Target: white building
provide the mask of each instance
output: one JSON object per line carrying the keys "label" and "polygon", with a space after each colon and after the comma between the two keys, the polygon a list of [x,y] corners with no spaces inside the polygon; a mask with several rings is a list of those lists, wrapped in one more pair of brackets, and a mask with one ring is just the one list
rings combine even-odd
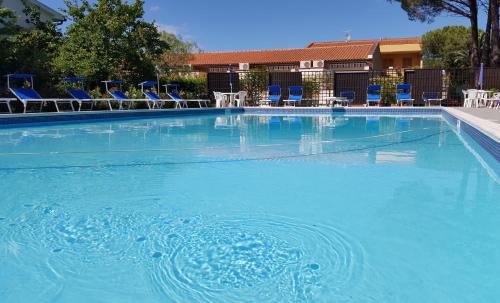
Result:
{"label": "white building", "polygon": [[[28,5],[32,5],[38,7],[40,10],[40,17],[41,21],[46,22],[52,22],[61,23],[65,21],[65,17],[59,12],[36,0],[23,0]],[[22,0],[3,0],[2,6],[14,11],[15,15],[18,16],[17,25],[26,28],[31,28],[34,26],[28,22],[27,17],[24,13],[25,6]]]}

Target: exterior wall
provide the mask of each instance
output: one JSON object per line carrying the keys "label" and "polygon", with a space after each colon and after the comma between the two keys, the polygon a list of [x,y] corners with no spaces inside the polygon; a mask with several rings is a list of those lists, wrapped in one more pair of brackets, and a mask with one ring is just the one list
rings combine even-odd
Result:
{"label": "exterior wall", "polygon": [[[25,8],[23,1],[19,0],[3,0],[2,6],[6,7],[15,12],[18,17],[17,24],[18,25],[25,28],[33,28],[32,24],[26,22],[27,17],[23,12]],[[43,4],[36,1],[31,1],[27,0],[26,2],[40,7],[40,15],[41,21],[46,22],[51,22],[64,21],[64,17],[56,11],[49,8]]]}
{"label": "exterior wall", "polygon": [[[325,61],[324,68],[312,68],[304,69],[300,68],[300,62],[283,64],[250,64],[250,69],[263,69],[267,70],[271,72],[278,72],[282,71],[284,72],[299,71],[308,72],[330,70],[343,70],[347,71],[358,70],[365,70],[367,65],[373,70],[373,66],[380,67],[380,56],[375,56],[375,60],[357,61]],[[228,72],[228,66],[213,65],[215,66],[193,66],[194,70],[204,72]],[[238,71],[238,66],[233,65],[233,71]]]}
{"label": "exterior wall", "polygon": [[[380,53],[375,53],[373,59],[362,61],[325,61],[324,68],[318,68],[300,69],[300,62],[277,64],[250,64],[250,69],[265,69],[272,72],[287,71],[285,72],[296,71],[305,71],[303,72],[312,71],[335,70],[365,70],[367,65],[372,69],[381,69]],[[193,66],[194,71],[207,72],[227,72],[229,68],[228,65],[213,65],[211,66]],[[238,65],[233,65],[233,71],[238,71]]]}
{"label": "exterior wall", "polygon": [[[358,61],[354,62],[350,61],[342,61],[338,62],[330,61],[325,61],[325,69],[332,70],[363,70],[366,65],[370,66],[370,69],[375,70],[387,69],[392,66],[394,69],[409,68],[422,67],[421,64],[422,56],[420,53],[400,54],[381,54],[378,48],[374,53],[372,59],[368,59],[364,61]],[[274,71],[291,71],[295,69],[299,69],[299,62],[294,63],[280,64],[250,64],[251,69],[260,68],[265,68]],[[193,66],[193,69],[197,71],[208,72],[224,72],[228,70],[228,65],[215,65],[211,66]],[[238,66],[233,64],[233,70],[237,72]],[[405,58],[407,61],[411,60],[411,64],[404,64]]]}
{"label": "exterior wall", "polygon": [[391,44],[389,45],[381,45],[380,49],[382,60],[382,68],[386,69],[392,67],[396,69],[422,67],[422,48],[421,44]]}
{"label": "exterior wall", "polygon": [[422,67],[422,53],[406,53],[400,54],[396,53],[392,54],[391,53],[387,54],[381,54],[382,68],[387,69],[391,67],[395,69],[407,68]]}

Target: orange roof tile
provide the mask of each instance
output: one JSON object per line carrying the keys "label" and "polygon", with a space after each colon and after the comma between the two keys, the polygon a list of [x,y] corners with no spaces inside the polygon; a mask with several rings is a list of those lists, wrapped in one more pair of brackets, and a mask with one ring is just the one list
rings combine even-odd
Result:
{"label": "orange roof tile", "polygon": [[351,43],[347,45],[339,45],[323,47],[292,49],[268,50],[241,51],[229,52],[211,52],[194,54],[194,57],[189,64],[196,65],[223,65],[243,63],[259,64],[280,63],[290,63],[302,61],[313,60],[340,61],[367,60],[369,55],[372,55],[378,46],[378,43],[363,43],[359,44]]}
{"label": "orange roof tile", "polygon": [[414,37],[412,38],[388,38],[365,40],[353,40],[349,42],[343,41],[336,41],[318,42],[314,42],[308,45],[307,48],[325,47],[332,46],[336,46],[354,44],[367,44],[378,43],[381,45],[388,45],[411,44],[421,44],[421,37]]}

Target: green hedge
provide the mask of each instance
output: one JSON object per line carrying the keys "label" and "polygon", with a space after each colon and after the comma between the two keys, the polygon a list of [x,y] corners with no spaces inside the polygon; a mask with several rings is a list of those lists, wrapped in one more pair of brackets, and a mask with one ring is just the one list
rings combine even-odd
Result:
{"label": "green hedge", "polygon": [[[167,76],[161,78],[161,84],[174,83],[179,84],[179,89],[180,93],[184,98],[189,99],[209,99],[207,88],[207,78],[203,76]],[[165,92],[163,86],[162,88],[162,92]]]}

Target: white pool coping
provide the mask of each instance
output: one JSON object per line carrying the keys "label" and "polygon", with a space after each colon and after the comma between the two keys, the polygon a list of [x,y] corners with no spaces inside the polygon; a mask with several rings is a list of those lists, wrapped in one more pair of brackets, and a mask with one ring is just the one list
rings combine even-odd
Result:
{"label": "white pool coping", "polygon": [[[462,111],[457,108],[451,108],[443,107],[442,109],[451,115],[465,122],[487,135],[498,143],[500,142],[500,124],[493,121],[476,116]],[[490,109],[493,111],[497,111],[500,116],[500,111],[496,109]]]}

